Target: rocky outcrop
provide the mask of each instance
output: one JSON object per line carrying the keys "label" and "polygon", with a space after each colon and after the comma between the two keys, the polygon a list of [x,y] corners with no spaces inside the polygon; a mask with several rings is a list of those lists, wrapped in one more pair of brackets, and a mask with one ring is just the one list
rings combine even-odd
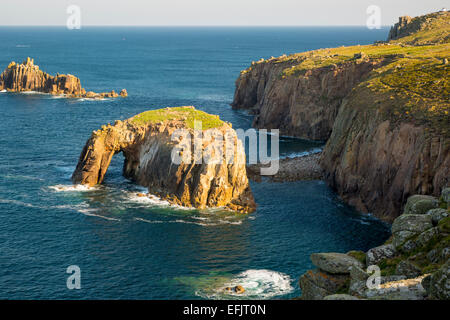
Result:
{"label": "rocky outcrop", "polygon": [[[450,216],[441,216],[437,221],[432,221],[431,217],[439,209],[430,209],[426,213],[418,214],[404,213],[394,220],[392,228],[393,236],[383,245],[371,249],[364,253],[356,251],[351,251],[346,254],[338,253],[315,253],[311,255],[311,260],[318,269],[310,270],[300,277],[299,284],[302,291],[301,299],[327,300],[350,299],[389,300],[399,300],[450,299]],[[450,202],[442,201],[440,209],[450,213]],[[420,197],[414,196],[408,199],[409,204],[416,203]],[[378,270],[378,275],[373,272]]]}
{"label": "rocky outcrop", "polygon": [[[402,40],[405,44],[416,44],[425,45],[437,43],[445,43],[450,39],[450,35],[448,35],[448,19],[450,15],[450,12],[444,11],[437,12],[412,18],[413,17],[405,16],[399,17],[398,23],[391,27],[388,37],[388,41]],[[412,37],[410,36],[419,33],[423,33],[425,35],[418,37]],[[440,35],[436,37],[436,31],[444,31]],[[426,33],[435,33],[431,37]]]}
{"label": "rocky outcrop", "polygon": [[[56,76],[52,76],[40,70],[38,66],[34,64],[34,59],[28,58],[21,65],[12,61],[0,76],[0,91],[5,90],[9,92],[20,92],[33,91],[55,95],[65,95],[68,97],[79,98],[83,97],[96,99],[105,98],[115,98],[119,96],[115,91],[101,93],[87,92],[81,85],[80,79],[70,74],[64,75],[57,74]],[[123,97],[127,97],[127,93],[124,88],[119,95]]]}
{"label": "rocky outcrop", "polygon": [[404,37],[412,33],[417,31],[417,26],[411,26],[412,18],[409,16],[401,16],[403,17],[399,17],[399,22],[394,25],[390,30],[388,37],[388,41]]}
{"label": "rocky outcrop", "polygon": [[334,274],[345,274],[350,273],[350,267],[356,266],[357,267],[363,267],[363,263],[356,259],[346,254],[338,253],[314,253],[310,256],[312,263],[320,269],[329,273]]}
{"label": "rocky outcrop", "polygon": [[[254,211],[256,207],[246,174],[244,149],[235,132],[230,125],[213,116],[197,110],[192,107],[181,107],[148,111],[124,121],[118,121],[113,125],[103,126],[101,130],[94,131],[84,147],[72,179],[74,183],[92,186],[102,183],[111,160],[114,154],[122,152],[125,158],[123,175],[139,184],[148,188],[149,192],[178,205],[200,208],[226,206],[233,210],[247,213]],[[183,143],[192,150],[200,150],[204,157],[199,159],[197,151],[190,151],[189,156],[178,163],[173,161],[173,150],[178,147]],[[233,153],[216,151],[223,146],[223,140],[213,138],[215,133],[232,140]],[[195,131],[191,123],[196,119],[201,119],[205,130]],[[196,149],[194,136],[199,132],[204,136],[199,143],[200,149]],[[188,135],[176,138],[178,131]],[[217,157],[215,161],[206,161],[207,157]],[[189,152],[180,150],[180,155],[184,152]]]}

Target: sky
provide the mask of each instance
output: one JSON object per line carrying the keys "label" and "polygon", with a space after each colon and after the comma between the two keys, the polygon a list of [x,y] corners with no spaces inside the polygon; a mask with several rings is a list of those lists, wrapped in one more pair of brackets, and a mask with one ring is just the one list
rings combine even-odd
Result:
{"label": "sky", "polygon": [[381,20],[381,25],[391,25],[397,22],[399,16],[407,15],[414,16],[436,11],[450,6],[450,0],[315,0],[311,1],[293,0],[38,0],[0,0],[0,25],[56,25],[65,26],[68,18],[67,8],[71,5],[76,5],[80,8],[81,26],[99,25],[110,26],[229,26],[270,26],[365,25],[369,15],[365,12],[370,5],[376,5],[380,8]]}

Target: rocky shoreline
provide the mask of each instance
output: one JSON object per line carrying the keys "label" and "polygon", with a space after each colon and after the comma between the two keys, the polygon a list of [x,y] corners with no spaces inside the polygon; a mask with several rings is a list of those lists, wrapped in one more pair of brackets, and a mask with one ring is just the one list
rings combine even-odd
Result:
{"label": "rocky shoreline", "polygon": [[358,251],[351,251],[347,253],[315,253],[311,254],[311,260],[317,269],[307,271],[299,280],[299,285],[302,290],[301,300],[357,300],[361,299],[378,300],[430,300],[439,299],[446,300],[450,299],[450,188],[446,188],[439,199],[430,196],[416,195],[409,197],[403,214],[394,220],[392,227],[392,236],[385,244],[371,249],[366,252]]}
{"label": "rocky shoreline", "polygon": [[279,170],[275,175],[267,176],[260,176],[260,169],[265,165],[255,164],[247,165],[247,174],[250,179],[256,182],[261,182],[263,177],[266,177],[269,181],[276,182],[290,182],[302,180],[321,180],[323,177],[323,171],[319,165],[320,153],[315,153],[313,154],[291,158],[284,158],[279,160]]}
{"label": "rocky shoreline", "polygon": [[12,61],[8,66],[0,75],[0,91],[5,90],[8,92],[28,92],[32,91],[54,95],[63,95],[69,98],[79,98],[98,99],[124,97],[128,96],[126,89],[122,89],[119,94],[113,90],[109,92],[96,93],[92,91],[86,91],[81,85],[80,79],[72,75],[57,74],[56,76],[52,76],[40,70],[39,66],[34,64],[34,59],[28,58],[21,64]]}

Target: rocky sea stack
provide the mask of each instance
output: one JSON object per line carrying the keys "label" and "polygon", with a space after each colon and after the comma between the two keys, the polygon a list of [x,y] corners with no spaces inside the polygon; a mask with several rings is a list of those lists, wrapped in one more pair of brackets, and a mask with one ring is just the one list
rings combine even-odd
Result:
{"label": "rocky sea stack", "polygon": [[65,95],[71,98],[90,98],[94,99],[123,97],[127,97],[127,92],[124,88],[119,94],[113,90],[110,92],[96,93],[91,91],[87,92],[81,85],[80,79],[72,75],[59,74],[52,76],[47,73],[40,70],[39,66],[34,64],[34,59],[28,58],[21,65],[13,61],[8,66],[0,75],[0,91],[5,90],[9,92],[20,92],[33,91],[55,95]]}
{"label": "rocky sea stack", "polygon": [[232,106],[236,109],[248,109],[254,116],[253,126],[257,128],[280,128],[280,134],[314,140],[327,141],[320,160],[326,182],[346,201],[360,211],[373,213],[384,220],[391,221],[398,216],[410,195],[419,194],[438,196],[443,189],[450,184],[450,112],[449,93],[450,13],[443,11],[414,18],[401,18],[399,23],[392,28],[388,42],[380,42],[370,45],[322,49],[254,62],[247,70],[242,71],[236,82],[236,90]]}
{"label": "rocky sea stack", "polygon": [[[91,137],[86,143],[72,177],[74,183],[92,186],[102,183],[111,160],[114,154],[122,152],[125,158],[123,175],[143,186],[148,187],[149,192],[175,204],[190,207],[202,208],[213,207],[226,207],[240,212],[247,213],[254,211],[256,207],[246,174],[246,164],[244,147],[229,123],[220,120],[218,116],[208,114],[191,107],[179,107],[147,111],[124,121],[118,121],[113,125],[105,125],[99,130],[93,132]],[[203,160],[198,158],[198,152],[192,152],[180,163],[174,162],[172,157],[173,149],[180,145],[180,141],[191,150],[196,150],[203,154]],[[227,137],[232,142],[232,153],[222,151],[224,140],[216,139],[217,136]],[[200,145],[195,146],[195,140],[187,137],[198,137],[199,133],[203,137]],[[207,157],[212,158],[216,157],[216,161],[205,161]],[[201,121],[201,131],[196,126],[197,121]],[[183,131],[182,136],[176,134]],[[178,138],[174,139],[174,133]]]}

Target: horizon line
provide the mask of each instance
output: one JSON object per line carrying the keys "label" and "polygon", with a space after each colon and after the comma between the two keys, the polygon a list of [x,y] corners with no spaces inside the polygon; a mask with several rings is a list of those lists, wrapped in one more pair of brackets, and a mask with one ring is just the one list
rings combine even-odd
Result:
{"label": "horizon line", "polygon": [[[113,28],[122,27],[189,27],[201,28],[204,27],[264,27],[368,27],[364,24],[360,25],[351,25],[82,25],[80,29],[87,27],[109,27]],[[1,25],[0,23],[0,27],[61,27],[66,28],[66,25]],[[381,25],[380,28],[390,27],[393,25]]]}

